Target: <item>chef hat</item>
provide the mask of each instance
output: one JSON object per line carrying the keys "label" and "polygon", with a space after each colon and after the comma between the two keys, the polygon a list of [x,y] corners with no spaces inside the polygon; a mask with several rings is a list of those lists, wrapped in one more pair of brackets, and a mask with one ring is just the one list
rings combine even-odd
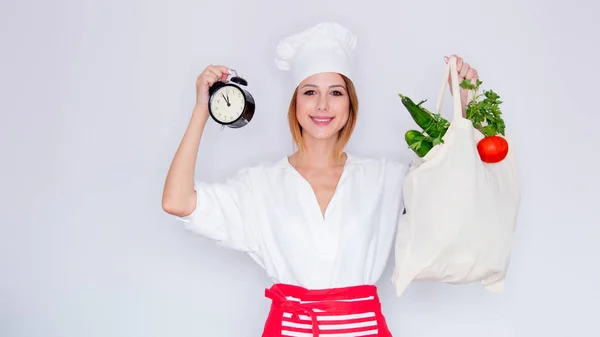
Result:
{"label": "chef hat", "polygon": [[311,75],[322,72],[336,72],[352,78],[352,70],[353,52],[356,48],[357,42],[357,38],[355,34],[346,28],[335,22],[324,22],[316,25],[299,33],[287,37],[281,40],[277,46],[276,51],[275,63],[279,69],[291,72],[295,87]]}

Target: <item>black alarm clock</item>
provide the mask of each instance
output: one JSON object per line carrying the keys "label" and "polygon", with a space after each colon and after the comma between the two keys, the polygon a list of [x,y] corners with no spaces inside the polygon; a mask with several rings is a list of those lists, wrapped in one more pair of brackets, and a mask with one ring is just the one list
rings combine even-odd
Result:
{"label": "black alarm clock", "polygon": [[209,89],[209,101],[208,106],[210,115],[212,119],[223,126],[234,128],[240,128],[248,124],[253,117],[255,110],[255,104],[253,96],[245,89],[241,87],[249,85],[246,80],[238,76],[234,69],[229,70],[236,75],[225,82],[219,81],[213,84]]}

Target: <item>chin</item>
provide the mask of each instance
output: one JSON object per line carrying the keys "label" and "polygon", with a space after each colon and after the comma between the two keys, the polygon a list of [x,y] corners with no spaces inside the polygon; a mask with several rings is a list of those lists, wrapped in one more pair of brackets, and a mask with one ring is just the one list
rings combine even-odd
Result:
{"label": "chin", "polygon": [[343,127],[316,127],[310,126],[303,128],[303,133],[308,136],[315,139],[323,140],[332,138],[337,137],[339,132]]}
{"label": "chin", "polygon": [[304,137],[308,136],[307,135],[316,140],[327,140],[335,137],[336,139],[338,134],[337,132],[320,133],[308,132],[305,129],[304,131]]}

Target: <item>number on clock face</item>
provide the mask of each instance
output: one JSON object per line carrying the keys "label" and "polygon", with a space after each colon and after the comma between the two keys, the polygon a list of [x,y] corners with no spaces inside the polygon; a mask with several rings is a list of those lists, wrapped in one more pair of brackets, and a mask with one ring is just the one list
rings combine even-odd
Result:
{"label": "number on clock face", "polygon": [[211,110],[216,119],[222,122],[231,122],[237,119],[242,113],[245,103],[244,96],[240,90],[231,86],[226,86],[217,90],[211,97]]}

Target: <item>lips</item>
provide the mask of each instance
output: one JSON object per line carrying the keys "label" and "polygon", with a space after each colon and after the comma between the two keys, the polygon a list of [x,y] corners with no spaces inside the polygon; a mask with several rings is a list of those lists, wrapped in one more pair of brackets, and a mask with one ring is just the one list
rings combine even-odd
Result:
{"label": "lips", "polygon": [[310,116],[311,120],[317,125],[321,126],[325,126],[329,124],[334,118],[335,117],[316,116]]}

